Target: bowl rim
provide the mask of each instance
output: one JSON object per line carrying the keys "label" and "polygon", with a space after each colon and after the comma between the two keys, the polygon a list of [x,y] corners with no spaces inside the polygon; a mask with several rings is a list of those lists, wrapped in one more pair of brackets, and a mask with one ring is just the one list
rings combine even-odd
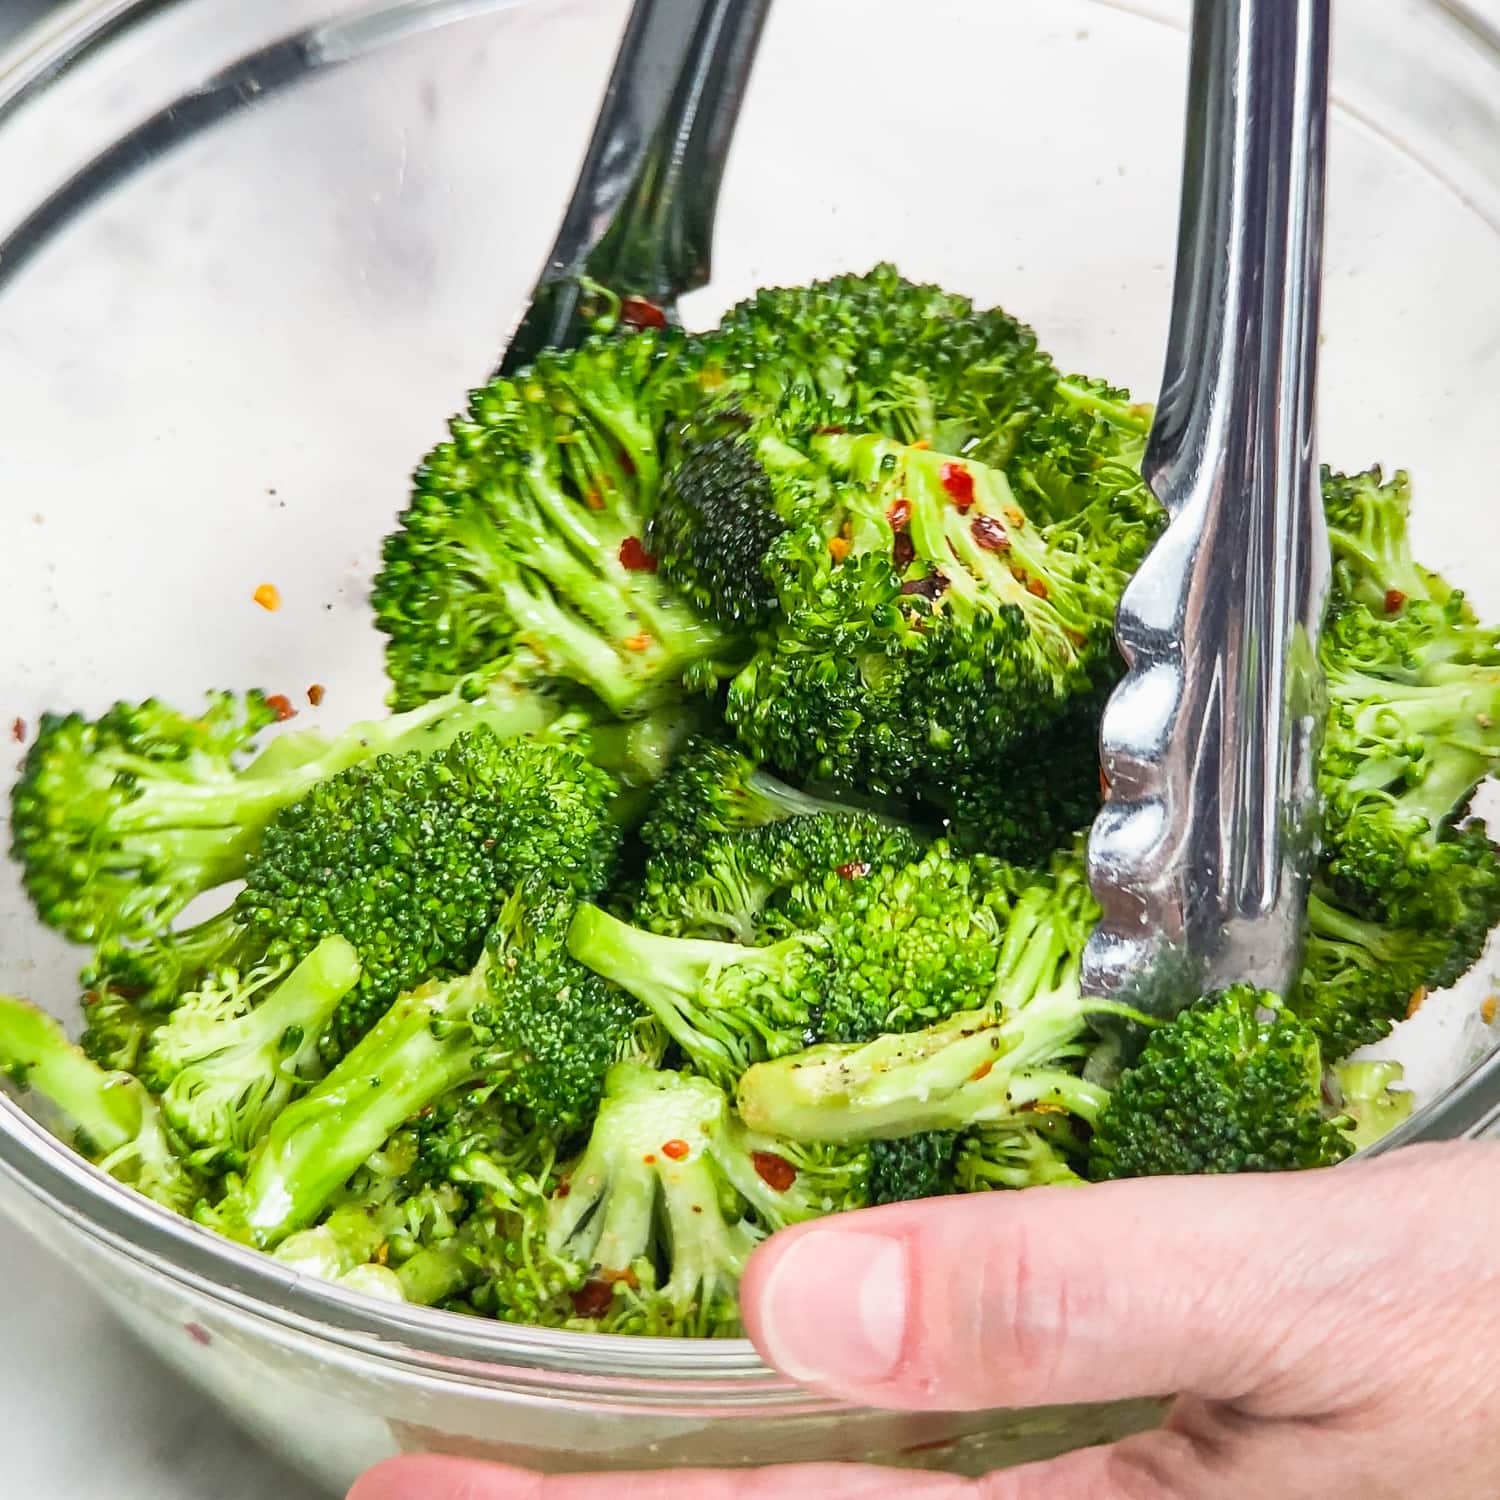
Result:
{"label": "bowl rim", "polygon": [[[848,1412],[848,1405],[815,1395],[764,1365],[748,1339],[705,1340],[631,1337],[550,1329],[380,1301],[297,1271],[256,1250],[241,1246],[144,1198],[96,1168],[0,1090],[0,1180],[66,1222],[77,1234],[200,1297],[285,1330],[342,1347],[353,1355],[434,1378],[499,1389],[523,1386],[559,1399],[591,1399],[608,1394],[627,1404],[763,1407],[779,1415]],[[71,0],[0,52],[0,128],[33,97],[125,32],[183,4],[187,0]],[[1500,1123],[1500,1055],[1498,1048],[1399,1130],[1361,1157],[1434,1136],[1478,1135]],[[1431,0],[1500,57],[1500,39],[1464,0]],[[371,16],[390,10],[396,0],[368,0]],[[491,0],[497,10],[540,0]],[[444,0],[425,0],[437,11]]]}

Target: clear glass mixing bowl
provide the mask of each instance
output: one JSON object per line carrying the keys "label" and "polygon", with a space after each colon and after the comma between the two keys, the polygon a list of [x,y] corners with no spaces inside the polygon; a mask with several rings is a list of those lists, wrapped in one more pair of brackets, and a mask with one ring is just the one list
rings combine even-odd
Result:
{"label": "clear glass mixing bowl", "polygon": [[[364,611],[365,584],[414,462],[492,361],[554,234],[626,10],[625,0],[258,0],[91,0],[0,62],[0,606],[5,624],[0,715],[30,722],[41,709],[255,682],[294,696],[321,682],[328,697],[302,720],[345,721],[379,705],[379,650]],[[702,320],[752,287],[886,260],[1026,316],[1063,363],[1153,391],[1163,345],[1175,227],[1185,57],[1182,4],[1166,0],[785,0],[775,10],[725,186],[714,283],[687,311]],[[812,1397],[761,1368],[748,1345],[594,1339],[388,1306],[328,1288],[174,1220],[85,1167],[9,1101],[0,1099],[0,1203],[100,1289],[144,1340],[330,1491],[400,1449],[478,1453],[551,1470],[855,1458],[974,1472],[1106,1438],[1155,1419],[1157,1406],[918,1417],[846,1409]],[[1338,6],[1321,449],[1341,467],[1400,462],[1417,475],[1423,554],[1500,607],[1490,475],[1500,367],[1500,44],[1477,4],[1344,0]],[[1394,1042],[1423,1100],[1441,1099],[1490,1038],[1478,1015],[1487,967],[1457,997],[1430,1003]],[[36,926],[9,871],[0,880],[0,983],[68,1013],[76,958]],[[273,616],[250,601],[259,582],[275,582],[286,604]]]}

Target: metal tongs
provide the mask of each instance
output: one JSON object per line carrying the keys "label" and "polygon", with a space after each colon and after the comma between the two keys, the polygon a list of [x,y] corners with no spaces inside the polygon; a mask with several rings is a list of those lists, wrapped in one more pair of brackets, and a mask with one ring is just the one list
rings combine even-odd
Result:
{"label": "metal tongs", "polygon": [[1328,550],[1313,455],[1328,84],[1329,0],[1194,0],[1184,176],[1173,311],[1162,391],[1142,468],[1168,513],[1169,525],[1123,595],[1116,633],[1129,670],[1102,717],[1102,764],[1109,794],[1089,845],[1090,877],[1104,915],[1084,957],[1088,991],[1164,1016],[1217,987],[1244,980],[1285,994],[1297,972],[1306,892],[1316,851],[1315,765],[1322,717],[1317,645],[1329,576]]}
{"label": "metal tongs", "polygon": [[771,0],[636,0],[622,39],[591,141],[556,241],[529,304],[506,349],[499,372],[509,375],[532,362],[543,349],[574,347],[590,329],[609,298],[624,304],[626,315],[647,322],[675,322],[678,297],[708,282],[715,213],[723,172],[752,65]]}

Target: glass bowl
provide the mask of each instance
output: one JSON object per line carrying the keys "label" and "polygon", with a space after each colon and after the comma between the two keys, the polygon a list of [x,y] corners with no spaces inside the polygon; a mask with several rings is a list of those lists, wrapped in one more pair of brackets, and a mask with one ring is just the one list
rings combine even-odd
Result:
{"label": "glass bowl", "polygon": [[[6,628],[0,714],[19,739],[43,707],[102,708],[110,698],[258,683],[302,702],[315,682],[327,695],[301,722],[342,723],[379,707],[381,665],[364,598],[380,540],[404,500],[407,473],[492,363],[539,267],[572,182],[626,10],[625,0],[95,0],[69,8],[0,63],[0,497],[4,497],[0,582]],[[755,286],[894,260],[904,271],[1012,308],[1064,364],[1154,392],[1165,334],[1181,152],[1185,4],[1144,0],[789,0],[775,9],[726,181],[713,283],[684,309],[700,322]],[[846,1408],[811,1396],[761,1367],[748,1344],[621,1340],[513,1327],[360,1299],[218,1240],[118,1188],[0,1098],[0,1203],[99,1290],[147,1344],[331,1492],[398,1450],[478,1454],[551,1470],[858,1459],[973,1473],[1109,1438],[1156,1420],[1158,1404],[920,1417]],[[1346,469],[1379,460],[1415,471],[1422,555],[1500,607],[1489,493],[1500,330],[1500,45],[1477,8],[1409,0],[1346,0],[1338,6],[1321,431],[1322,456]],[[1421,1102],[1442,1101],[1491,1039],[1479,1012],[1490,981],[1484,966],[1458,995],[1430,1002],[1385,1049],[1406,1059]],[[8,869],[0,878],[0,985],[69,1013],[77,956],[36,926]],[[279,587],[285,607],[270,615],[251,602],[260,582]]]}

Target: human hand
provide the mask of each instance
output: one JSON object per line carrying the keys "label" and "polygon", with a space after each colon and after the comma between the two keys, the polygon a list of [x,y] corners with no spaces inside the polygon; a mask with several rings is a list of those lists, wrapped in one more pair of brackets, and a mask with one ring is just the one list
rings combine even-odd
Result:
{"label": "human hand", "polygon": [[1157,1180],[991,1194],[894,1207],[806,1225],[777,1236],[756,1254],[743,1287],[747,1327],[766,1360],[814,1390],[860,1404],[912,1410],[955,1410],[1103,1401],[1181,1391],[1163,1428],[1144,1436],[972,1481],[855,1466],[810,1466],[742,1472],[543,1477],[457,1460],[411,1456],[380,1466],[356,1485],[349,1500],[960,1500],[1411,1500],[1493,1500],[1500,1492],[1500,1427],[1490,1410],[1500,1370],[1500,1147],[1456,1142],[1302,1175]]}

